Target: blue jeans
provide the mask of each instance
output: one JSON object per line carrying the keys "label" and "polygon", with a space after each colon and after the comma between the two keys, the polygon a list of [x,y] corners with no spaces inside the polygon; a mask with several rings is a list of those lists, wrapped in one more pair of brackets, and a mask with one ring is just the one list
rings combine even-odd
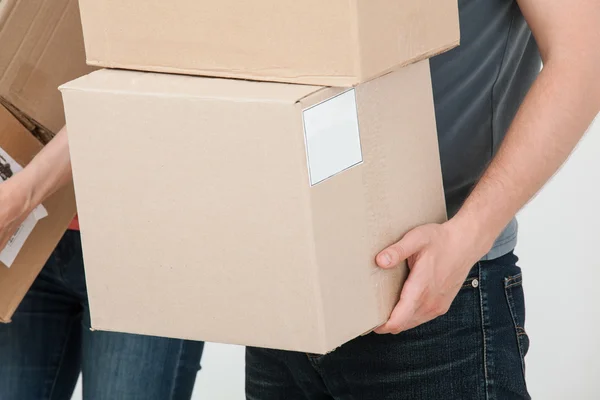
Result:
{"label": "blue jeans", "polygon": [[439,400],[496,400],[529,399],[524,377],[525,371],[524,358],[529,348],[529,340],[524,330],[525,312],[521,275],[516,256],[512,253],[494,260],[481,262],[473,268],[448,313],[428,323],[395,336],[371,334],[356,339],[325,356],[263,349],[248,348],[246,355],[246,391],[248,400]]}
{"label": "blue jeans", "polygon": [[0,326],[0,400],[69,400],[81,371],[83,377],[83,400],[190,400],[203,349],[203,343],[153,337],[94,331],[90,331],[88,306],[79,233],[70,230],[65,235],[15,314],[12,323]]}

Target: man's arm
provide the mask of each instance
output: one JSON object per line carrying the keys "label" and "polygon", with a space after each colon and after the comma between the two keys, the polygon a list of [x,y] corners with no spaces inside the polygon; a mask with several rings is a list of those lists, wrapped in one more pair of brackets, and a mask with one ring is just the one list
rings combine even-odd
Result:
{"label": "man's arm", "polygon": [[491,247],[495,239],[518,211],[532,198],[561,166],[600,110],[600,31],[597,26],[600,19],[600,3],[596,0],[574,0],[567,2],[550,2],[539,0],[517,0],[534,34],[545,66],[522,104],[496,156],[456,216],[443,225],[428,225],[417,228],[377,256],[377,264],[384,268],[393,268],[407,258],[411,272],[401,294],[401,299],[388,322],[377,330],[378,333],[396,333],[419,325],[447,312],[469,270]]}
{"label": "man's arm", "polygon": [[8,240],[33,209],[48,197],[71,180],[71,167],[66,130],[64,127],[22,171],[0,185],[0,250],[4,248]]}
{"label": "man's arm", "polygon": [[[597,26],[600,22],[600,3],[596,0],[581,0],[566,2],[550,2],[538,0],[520,0],[519,4],[531,27],[541,52],[544,63],[544,68],[521,107],[496,157],[462,208],[458,219],[487,235],[489,240],[493,240],[516,213],[522,208],[562,165],[600,109],[600,31]],[[485,229],[480,228],[480,224],[485,224]]]}

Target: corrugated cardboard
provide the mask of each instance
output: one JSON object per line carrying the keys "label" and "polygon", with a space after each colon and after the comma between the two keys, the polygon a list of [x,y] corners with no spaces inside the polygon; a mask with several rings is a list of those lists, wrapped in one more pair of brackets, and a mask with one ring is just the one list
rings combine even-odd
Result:
{"label": "corrugated cardboard", "polygon": [[[320,353],[325,353],[384,322],[396,302],[407,269],[382,271],[373,264],[376,253],[417,225],[446,219],[428,61],[424,61],[351,89],[268,83],[112,70],[98,71],[63,86],[83,245],[93,329],[212,341]],[[304,133],[314,134],[314,115],[305,113],[355,98],[356,105],[341,109],[348,116],[339,123],[343,112],[324,112],[316,140]],[[352,133],[352,121],[358,121],[362,161],[339,157]],[[314,166],[315,161],[343,160],[334,176],[316,179],[319,171],[332,165]]]}
{"label": "corrugated cardboard", "polygon": [[35,128],[41,139],[46,143],[52,135],[64,126],[64,115],[61,96],[57,86],[94,70],[85,64],[85,55],[77,0],[0,0],[0,103],[11,110],[31,131]]}
{"label": "corrugated cardboard", "polygon": [[456,0],[258,0],[222,0],[214,1],[180,0],[162,1],[80,0],[88,64],[97,66],[258,80],[336,86],[351,86],[379,76],[396,68],[431,56],[456,46],[459,41],[458,9]]}
{"label": "corrugated cardboard", "polygon": [[[44,206],[48,212],[48,216],[38,221],[12,266],[8,268],[0,262],[0,322],[9,322],[14,312],[60,239],[75,214],[75,200],[72,184],[56,193],[44,202]],[[0,147],[22,166],[27,165],[41,149],[43,145],[13,116],[4,107],[0,106]]]}

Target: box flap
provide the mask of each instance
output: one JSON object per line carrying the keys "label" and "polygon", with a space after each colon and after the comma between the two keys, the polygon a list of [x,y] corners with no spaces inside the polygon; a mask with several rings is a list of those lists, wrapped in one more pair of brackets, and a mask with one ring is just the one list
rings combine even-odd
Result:
{"label": "box flap", "polygon": [[220,99],[225,100],[251,102],[263,102],[294,103],[307,96],[323,88],[316,86],[276,83],[267,83],[250,81],[191,76],[116,70],[100,70],[70,82],[60,87],[62,91],[71,90],[138,94],[148,96],[167,96],[186,97],[215,100]]}
{"label": "box flap", "polygon": [[77,0],[0,0],[0,98],[41,126],[54,133],[64,126],[64,114],[58,85],[90,72],[95,69],[86,65],[82,32]]}
{"label": "box flap", "polygon": [[7,109],[18,121],[38,139],[41,143],[46,144],[54,137],[54,133],[47,129],[36,121],[31,118],[13,105],[4,99],[0,97],[0,105]]}

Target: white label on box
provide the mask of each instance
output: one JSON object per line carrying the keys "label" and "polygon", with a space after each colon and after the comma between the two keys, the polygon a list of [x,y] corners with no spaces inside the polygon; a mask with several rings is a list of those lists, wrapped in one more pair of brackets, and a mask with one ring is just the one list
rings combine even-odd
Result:
{"label": "white label on box", "polygon": [[[47,210],[41,205],[32,210],[33,211],[25,220],[10,239],[5,248],[0,251],[0,262],[10,268],[27,239],[35,227],[37,221],[47,216]],[[6,180],[23,169],[20,165],[0,147],[0,183]]]}
{"label": "white label on box", "polygon": [[359,164],[363,161],[362,156],[355,91],[352,89],[307,109],[303,111],[304,128],[310,183],[311,187],[343,171]]}

